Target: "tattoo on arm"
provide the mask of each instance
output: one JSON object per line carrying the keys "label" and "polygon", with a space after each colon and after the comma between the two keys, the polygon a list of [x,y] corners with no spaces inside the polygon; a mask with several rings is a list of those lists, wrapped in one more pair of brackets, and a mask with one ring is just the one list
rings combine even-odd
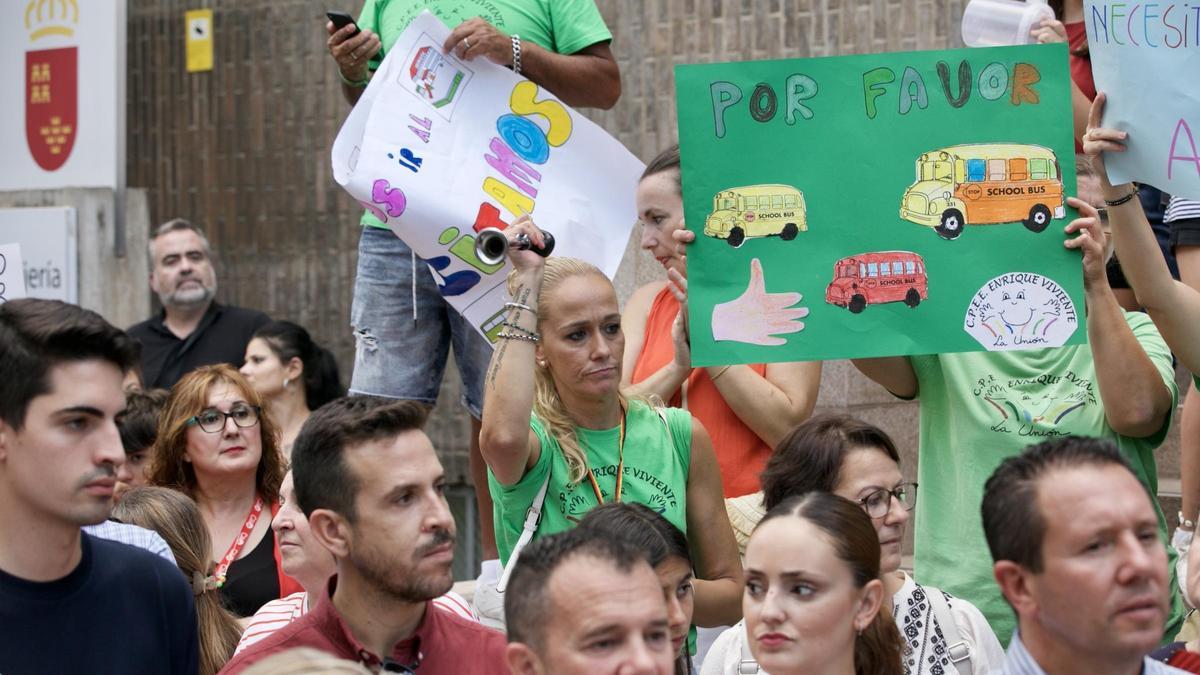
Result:
{"label": "tattoo on arm", "polygon": [[[502,340],[496,351],[491,363],[489,372],[486,379],[488,387],[495,389],[497,376],[508,347],[509,342],[506,340]],[[514,295],[517,299],[517,304],[526,304],[531,291],[527,288],[519,287]],[[518,314],[523,310],[519,308],[512,308],[512,313],[508,316],[508,321],[515,322]]]}

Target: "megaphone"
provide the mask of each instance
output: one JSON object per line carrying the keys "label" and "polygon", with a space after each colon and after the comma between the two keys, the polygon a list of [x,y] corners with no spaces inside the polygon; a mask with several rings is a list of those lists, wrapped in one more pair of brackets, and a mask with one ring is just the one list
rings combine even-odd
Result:
{"label": "megaphone", "polygon": [[495,265],[504,262],[508,249],[525,250],[531,250],[539,256],[547,257],[552,253],[555,243],[553,235],[543,229],[544,248],[537,248],[525,233],[519,234],[511,243],[501,229],[494,228],[486,228],[478,232],[475,242],[475,253],[480,261],[489,265]]}

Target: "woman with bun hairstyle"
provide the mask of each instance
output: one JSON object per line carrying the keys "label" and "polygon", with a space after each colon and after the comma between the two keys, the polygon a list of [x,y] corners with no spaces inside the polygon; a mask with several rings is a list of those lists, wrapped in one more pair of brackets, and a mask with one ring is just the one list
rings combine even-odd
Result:
{"label": "woman with bun hairstyle", "polygon": [[263,399],[267,409],[280,428],[282,450],[288,456],[297,434],[311,412],[329,401],[344,395],[345,391],[340,382],[336,361],[330,352],[314,342],[309,334],[302,326],[286,321],[273,321],[259,328],[247,346],[244,364],[239,370]]}
{"label": "woman with bun hairstyle", "polygon": [[[849,500],[864,513],[875,530],[880,550],[879,576],[884,588],[883,611],[890,613],[904,637],[903,665],[906,675],[952,675],[969,665],[975,674],[987,673],[1004,663],[1004,651],[982,613],[974,605],[931,586],[923,586],[902,570],[902,545],[919,486],[902,476],[896,443],[879,427],[848,415],[822,413],[799,425],[778,445],[762,476],[763,491],[758,502],[767,511],[792,498],[825,491]],[[704,675],[737,673],[747,633],[738,626],[722,634],[704,661]]]}
{"label": "woman with bun hairstyle", "polygon": [[742,603],[750,651],[762,670],[775,675],[902,675],[902,639],[890,614],[883,606],[884,588],[879,578],[880,550],[878,538],[868,516],[858,505],[830,493],[819,492],[788,499],[769,511],[753,532],[746,553],[746,585]]}
{"label": "woman with bun hairstyle", "polygon": [[693,234],[684,229],[679,148],[677,144],[659,154],[647,166],[637,188],[636,201],[641,230],[641,247],[655,257],[668,274],[666,280],[652,282],[634,291],[621,314],[627,345],[624,353],[621,386],[627,396],[658,397],[671,406],[684,408],[703,424],[710,435],[720,469],[724,497],[735,498],[759,490],[758,476],[775,446],[791,429],[811,415],[818,396],[822,362],[783,362],[692,368],[687,319],[687,291],[685,243]]}

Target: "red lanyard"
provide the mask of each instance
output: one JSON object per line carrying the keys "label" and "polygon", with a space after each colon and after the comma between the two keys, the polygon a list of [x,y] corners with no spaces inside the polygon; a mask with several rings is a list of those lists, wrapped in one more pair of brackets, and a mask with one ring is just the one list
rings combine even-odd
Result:
{"label": "red lanyard", "polygon": [[227,551],[225,555],[217,565],[214,573],[219,588],[224,585],[228,568],[237,559],[254,529],[263,510],[265,504],[261,495],[256,498],[238,535]]}
{"label": "red lanyard", "polygon": [[[621,500],[621,496],[623,487],[623,448],[625,440],[626,428],[626,411],[622,405],[622,415],[619,428],[619,432],[618,461],[614,502],[618,504]],[[588,478],[599,505],[604,504],[604,500],[593,470],[589,467],[588,474]]]}

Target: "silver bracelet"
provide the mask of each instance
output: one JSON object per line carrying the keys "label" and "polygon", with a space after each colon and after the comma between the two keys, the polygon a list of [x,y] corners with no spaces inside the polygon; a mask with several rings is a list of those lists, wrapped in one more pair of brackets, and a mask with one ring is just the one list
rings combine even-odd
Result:
{"label": "silver bracelet", "polygon": [[528,311],[536,315],[536,309],[527,305],[521,303],[513,302],[507,302],[503,304],[505,308],[513,308]]}
{"label": "silver bracelet", "polygon": [[513,72],[519,75],[521,71],[521,41],[518,34],[513,34],[511,37],[512,42],[513,62]]}
{"label": "silver bracelet", "polygon": [[541,341],[540,336],[532,333],[528,334],[520,333],[501,332],[496,334],[498,338],[508,339],[525,340],[533,343],[537,343]]}

